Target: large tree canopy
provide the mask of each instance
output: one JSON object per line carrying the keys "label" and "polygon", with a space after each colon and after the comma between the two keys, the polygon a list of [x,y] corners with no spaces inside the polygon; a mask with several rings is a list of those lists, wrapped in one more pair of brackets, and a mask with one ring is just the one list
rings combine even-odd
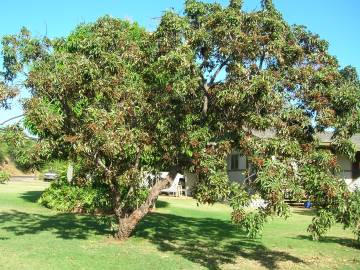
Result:
{"label": "large tree canopy", "polygon": [[[239,222],[252,235],[257,235],[269,215],[287,216],[290,210],[283,200],[286,192],[297,198],[309,197],[320,210],[309,229],[315,238],[324,233],[335,221],[339,221],[359,235],[359,193],[350,193],[334,172],[338,167],[333,150],[353,158],[355,148],[348,139],[359,130],[360,98],[359,84],[356,71],[349,67],[341,70],[335,57],[328,54],[328,43],[302,26],[289,26],[270,1],[262,1],[262,10],[247,12],[242,10],[242,0],[232,0],[227,8],[217,4],[187,0],[183,16],[171,11],[165,12],[156,31],[151,34],[135,24],[108,17],[100,18],[96,23],[80,25],[66,38],[52,40],[32,38],[26,29],[18,35],[4,38],[5,75],[8,80],[14,80],[20,71],[26,70],[25,86],[32,92],[32,98],[25,103],[26,126],[57,155],[81,164],[81,177],[89,182],[96,181],[108,188],[119,225],[118,238],[126,238],[156,199],[161,189],[167,186],[179,171],[195,172],[199,177],[194,192],[197,200],[206,203],[228,200],[233,208],[233,222]],[[242,185],[230,184],[227,179],[225,158],[234,150],[239,150],[252,161],[251,177]],[[322,149],[315,135],[327,129],[334,130],[334,149]],[[156,172],[169,169],[168,177],[149,186],[144,185],[144,172]],[[268,202],[267,206],[250,212],[247,208],[255,192]],[[129,207],[128,200],[144,191],[147,196],[138,207]],[[271,131],[272,137],[256,136],[260,131]]]}
{"label": "large tree canopy", "polygon": [[8,87],[5,83],[0,81],[0,108],[7,108],[9,107],[8,100],[16,96],[17,92],[14,88],[12,88]]}

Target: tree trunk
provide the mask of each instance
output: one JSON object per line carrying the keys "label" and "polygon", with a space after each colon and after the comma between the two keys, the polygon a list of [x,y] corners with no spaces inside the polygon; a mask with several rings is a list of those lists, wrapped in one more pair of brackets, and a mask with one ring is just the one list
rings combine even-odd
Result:
{"label": "tree trunk", "polygon": [[139,208],[132,212],[129,216],[125,217],[121,217],[117,216],[118,217],[119,227],[118,231],[115,237],[120,240],[124,240],[130,237],[131,234],[134,230],[136,226],[145,215],[149,212],[150,208],[154,205],[156,200],[162,189],[166,188],[170,184],[173,182],[178,172],[178,168],[173,168],[169,173],[166,178],[159,181],[152,187],[148,196],[146,200]]}

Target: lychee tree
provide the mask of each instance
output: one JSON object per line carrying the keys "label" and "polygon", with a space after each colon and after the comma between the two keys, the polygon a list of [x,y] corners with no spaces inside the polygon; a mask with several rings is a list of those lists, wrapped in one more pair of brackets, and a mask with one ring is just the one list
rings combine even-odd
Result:
{"label": "lychee tree", "polygon": [[[33,95],[24,105],[27,128],[39,137],[40,141],[59,155],[79,163],[86,181],[98,181],[107,187],[118,224],[117,238],[128,238],[136,225],[148,212],[162,189],[168,186],[178,172],[189,171],[198,174],[193,196],[201,203],[228,201],[233,208],[232,219],[254,236],[259,233],[268,216],[289,216],[289,208],[284,201],[285,193],[296,199],[310,198],[319,211],[308,229],[316,239],[320,236],[335,222],[342,222],[359,236],[360,200],[359,192],[350,193],[345,184],[336,174],[338,168],[335,152],[353,158],[356,150],[349,138],[359,131],[360,115],[359,106],[360,94],[357,73],[352,67],[341,69],[338,62],[328,51],[328,43],[302,26],[290,26],[270,1],[263,1],[261,10],[247,12],[242,10],[242,0],[233,0],[225,7],[218,4],[187,0],[183,15],[170,11],[164,13],[157,29],[151,33],[135,24],[108,17],[101,18],[94,23],[80,25],[67,37],[59,39],[34,39],[25,28],[19,35],[5,37],[3,42],[5,58],[5,74],[8,81],[14,80],[19,72],[25,71],[24,85]],[[251,176],[242,185],[229,183],[225,159],[234,150],[242,152],[252,163]],[[322,148],[315,134],[329,129],[334,132],[332,148]],[[145,187],[144,174],[168,170],[169,176]],[[248,207],[254,192],[267,202],[266,206],[249,212]],[[128,200],[140,195],[144,198],[137,207],[129,207]],[[257,136],[266,132],[271,136]]]}

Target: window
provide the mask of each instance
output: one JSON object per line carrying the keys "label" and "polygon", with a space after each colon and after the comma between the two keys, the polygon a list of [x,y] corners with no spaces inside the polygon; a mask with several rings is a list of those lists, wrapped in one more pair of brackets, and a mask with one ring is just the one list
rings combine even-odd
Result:
{"label": "window", "polygon": [[239,170],[242,170],[243,171],[247,169],[247,160],[246,156],[239,156]]}
{"label": "window", "polygon": [[228,156],[228,170],[231,171],[246,171],[248,167],[247,166],[247,160],[246,156],[243,156],[239,154],[231,154],[229,158]]}
{"label": "window", "polygon": [[232,155],[231,156],[231,163],[230,170],[239,170],[239,156],[238,154],[234,154]]}
{"label": "window", "polygon": [[360,152],[357,152],[355,158],[355,162],[353,162],[352,167],[352,178],[354,179],[358,179],[356,178],[360,177]]}

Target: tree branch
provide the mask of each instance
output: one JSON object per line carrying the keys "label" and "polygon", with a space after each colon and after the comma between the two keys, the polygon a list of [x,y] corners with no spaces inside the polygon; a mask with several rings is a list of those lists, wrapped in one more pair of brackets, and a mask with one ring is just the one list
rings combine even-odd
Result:
{"label": "tree branch", "polygon": [[113,172],[99,159],[101,158],[96,158],[96,161],[99,166],[103,168],[108,176],[111,176]]}
{"label": "tree branch", "polygon": [[0,123],[0,127],[1,126],[15,119],[20,118],[24,116],[24,114],[20,114],[22,115],[15,116],[8,119]]}
{"label": "tree branch", "polygon": [[262,70],[263,63],[265,58],[265,53],[266,55],[265,50],[262,55],[261,55],[259,67],[259,70]]}
{"label": "tree branch", "polygon": [[120,228],[117,237],[120,239],[125,239],[130,236],[131,233],[140,220],[148,213],[151,207],[155,202],[162,189],[166,188],[170,184],[173,182],[179,170],[179,166],[173,166],[170,170],[168,174],[165,178],[158,181],[155,184],[150,190],[149,194],[147,198],[143,204],[129,215],[124,218],[119,219],[119,224]]}
{"label": "tree branch", "polygon": [[132,213],[132,215],[141,215],[146,214],[146,213],[148,209],[154,202],[158,196],[162,189],[163,189],[170,185],[174,180],[179,171],[179,167],[177,166],[173,166],[170,170],[168,174],[165,178],[158,181],[155,184],[150,190],[150,192],[146,200],[137,210]]}
{"label": "tree branch", "polygon": [[211,77],[209,82],[208,83],[202,74],[203,84],[204,96],[203,103],[202,114],[206,116],[208,110],[209,102],[209,89],[213,86],[216,79],[219,74],[224,67],[228,62],[230,60],[230,56],[225,60],[223,61],[215,72]]}
{"label": "tree branch", "polygon": [[208,103],[209,99],[208,94],[209,93],[205,92],[203,100],[203,104],[202,113],[204,115],[206,115],[208,110]]}
{"label": "tree branch", "polygon": [[230,56],[222,62],[211,78],[208,84],[208,85],[210,89],[213,85],[217,77],[221,71],[228,62],[230,60]]}
{"label": "tree branch", "polygon": [[139,169],[140,163],[141,153],[139,149],[137,149],[138,152],[136,156],[135,167],[137,169]]}

